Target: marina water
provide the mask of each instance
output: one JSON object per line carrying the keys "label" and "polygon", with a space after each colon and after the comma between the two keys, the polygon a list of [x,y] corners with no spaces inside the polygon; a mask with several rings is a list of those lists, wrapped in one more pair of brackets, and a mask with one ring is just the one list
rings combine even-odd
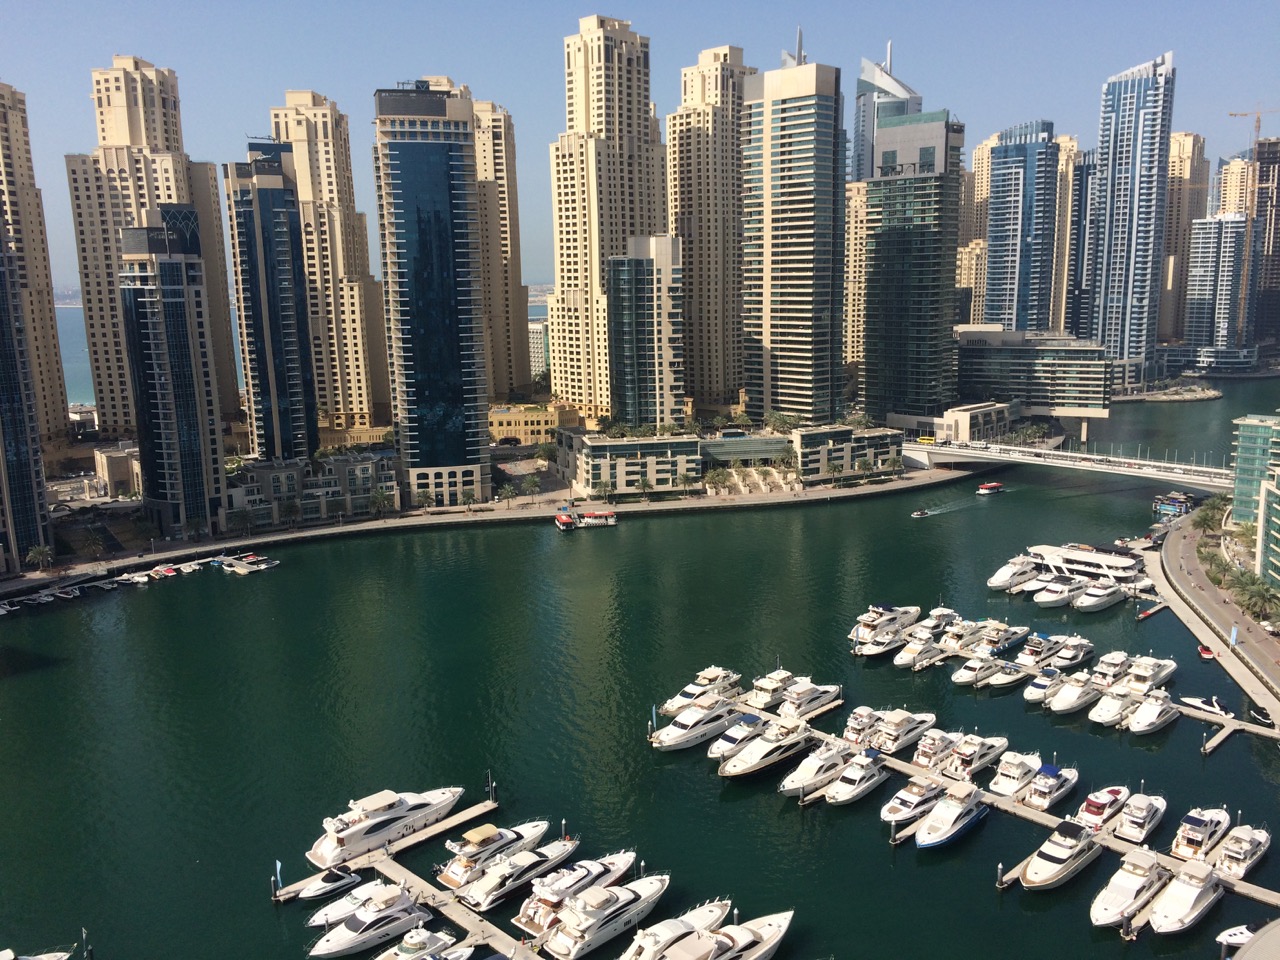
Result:
{"label": "marina water", "polygon": [[[1100,542],[1146,530],[1154,486],[1133,479],[1020,467],[1000,472],[1008,494],[976,498],[973,482],[852,502],[721,515],[627,518],[618,527],[559,535],[549,523],[362,537],[272,551],[283,563],[262,576],[231,577],[212,570],[8,616],[0,624],[0,755],[7,804],[0,822],[0,944],[30,950],[73,939],[87,926],[99,959],[173,956],[301,959],[311,938],[304,905],[270,903],[268,880],[280,858],[286,883],[307,872],[302,853],[348,800],[386,787],[412,791],[460,782],[475,803],[490,769],[499,786],[499,825],[543,815],[581,837],[584,857],[634,846],[650,871],[671,871],[672,886],[651,917],[653,923],[711,897],[731,894],[744,919],[792,907],[798,912],[779,957],[1002,957],[1217,957],[1213,936],[1225,926],[1266,918],[1267,909],[1229,894],[1191,934],[1166,939],[1147,932],[1133,946],[1088,924],[1088,904],[1119,862],[1107,853],[1058,891],[995,890],[997,863],[1009,868],[1033,851],[1047,831],[998,813],[957,844],[929,852],[890,844],[877,810],[901,781],[897,777],[851,807],[805,809],[774,792],[782,771],[741,783],[722,782],[701,749],[659,754],[644,741],[651,708],[712,662],[738,668],[747,680],[776,666],[845,685],[845,707],[816,723],[834,732],[858,703],[935,710],[940,727],[1008,736],[1011,748],[1080,766],[1081,786],[1056,812],[1066,814],[1092,789],[1119,782],[1167,795],[1170,808],[1152,843],[1167,849],[1179,818],[1192,805],[1221,805],[1276,828],[1280,754],[1272,744],[1237,734],[1209,758],[1199,753],[1205,727],[1185,717],[1150,738],[1099,729],[1081,714],[1053,718],[1020,697],[953,687],[946,668],[915,674],[851,658],[846,633],[870,602],[952,605],[969,617],[995,617],[1049,632],[1081,631],[1100,647],[1176,657],[1175,695],[1228,695],[1237,713],[1245,704],[1218,667],[1197,660],[1193,637],[1168,611],[1138,625],[1131,603],[1094,615],[1041,610],[1029,601],[987,591],[984,579],[1028,543]],[[1239,412],[1221,403],[1164,407],[1188,434],[1203,437]],[[1229,397],[1234,405],[1269,411],[1275,391],[1251,383]],[[446,854],[436,841],[402,855],[424,877]],[[1249,879],[1280,889],[1280,856],[1271,853]],[[518,898],[496,910],[502,924],[518,909]],[[606,960],[626,947],[618,940],[598,952]]]}

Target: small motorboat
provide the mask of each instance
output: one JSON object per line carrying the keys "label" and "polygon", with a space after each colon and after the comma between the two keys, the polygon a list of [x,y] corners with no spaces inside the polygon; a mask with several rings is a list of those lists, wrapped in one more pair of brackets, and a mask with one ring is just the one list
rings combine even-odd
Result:
{"label": "small motorboat", "polygon": [[1113,832],[1118,837],[1136,844],[1142,844],[1159,823],[1167,808],[1167,802],[1164,797],[1139,793],[1132,795],[1124,806]]}
{"label": "small motorboat", "polygon": [[1250,716],[1253,721],[1261,725],[1269,727],[1275,727],[1275,722],[1267,709],[1257,704],[1251,704],[1249,711]]}
{"label": "small motorboat", "polygon": [[305,900],[311,900],[322,899],[339,893],[361,883],[360,875],[347,868],[339,866],[325,871],[305,886],[298,894],[298,899]]}
{"label": "small motorboat", "polygon": [[1242,824],[1231,829],[1214,857],[1212,864],[1218,875],[1234,880],[1241,880],[1266,852],[1271,841],[1270,832],[1264,829]]}
{"label": "small motorboat", "polygon": [[1060,822],[1051,835],[1024,864],[1019,873],[1019,881],[1024,888],[1030,890],[1051,889],[1061,885],[1074,876],[1101,853],[1103,848],[1089,827],[1069,819]]}
{"label": "small motorboat", "polygon": [[1089,794],[1080,806],[1072,819],[1083,826],[1095,832],[1101,829],[1107,821],[1119,814],[1130,795],[1129,787],[1120,785],[1107,787]]}
{"label": "small motorboat", "polygon": [[983,791],[967,781],[958,781],[951,786],[944,797],[930,812],[915,835],[916,846],[921,849],[945,845],[961,837],[985,818],[990,809],[983,799]]}
{"label": "small motorboat", "polygon": [[1001,796],[1013,796],[1028,785],[1037,774],[1041,767],[1041,757],[1037,754],[1023,754],[1008,750],[1001,756],[996,775],[987,788],[988,792]]}
{"label": "small motorboat", "polygon": [[1223,895],[1224,889],[1212,867],[1201,861],[1191,861],[1184,866],[1173,880],[1153,901],[1150,919],[1151,930],[1156,933],[1173,933],[1187,930],[1202,918],[1213,904]]}
{"label": "small motorboat", "polygon": [[890,771],[879,751],[867,749],[853,759],[836,781],[828,787],[825,796],[826,803],[833,805],[842,805],[850,803],[864,796],[889,777]]}
{"label": "small motorboat", "polygon": [[928,510],[916,510],[911,515],[912,518],[924,518],[929,516]]}
{"label": "small motorboat", "polygon": [[704,694],[710,692],[725,698],[735,697],[742,692],[739,683],[741,675],[733,671],[713,665],[699,672],[693,682],[689,683],[677,694],[665,702],[657,711],[663,715],[675,716]]}
{"label": "small motorboat", "polygon": [[1262,922],[1244,924],[1229,928],[1221,932],[1214,940],[1219,944],[1225,946],[1242,946],[1251,941],[1256,933],[1263,928],[1266,924]]}
{"label": "small motorboat", "polygon": [[944,797],[945,789],[941,784],[922,776],[911,777],[906,786],[901,789],[881,808],[880,817],[882,821],[896,826],[912,822],[929,812]]}
{"label": "small motorboat", "polygon": [[1216,654],[1213,649],[1206,645],[1201,644],[1196,648],[1201,659],[1205,661],[1212,661],[1216,659]]}
{"label": "small motorboat", "polygon": [[1170,855],[1181,860],[1197,860],[1205,857],[1229,829],[1231,825],[1231,816],[1225,808],[1194,808],[1182,818],[1170,850]]}
{"label": "small motorboat", "polygon": [[1095,926],[1120,926],[1128,919],[1132,919],[1159,893],[1172,877],[1171,872],[1161,865],[1156,854],[1144,848],[1129,850],[1123,857],[1120,868],[1093,900],[1090,910],[1091,923]]}
{"label": "small motorboat", "polygon": [[1227,719],[1234,719],[1234,713],[1228,710],[1226,706],[1215,695],[1209,698],[1197,697],[1179,697],[1180,702],[1203,712],[1217,715]]}
{"label": "small motorboat", "polygon": [[767,724],[759,717],[752,714],[743,714],[737,723],[730,727],[708,747],[707,755],[709,759],[723,760],[735,755],[747,746],[754,739],[764,733]]}
{"label": "small motorboat", "polygon": [[1074,768],[1060,768],[1051,764],[1045,764],[1041,766],[1021,802],[1028,807],[1042,811],[1046,811],[1074,788],[1079,778],[1079,771]]}

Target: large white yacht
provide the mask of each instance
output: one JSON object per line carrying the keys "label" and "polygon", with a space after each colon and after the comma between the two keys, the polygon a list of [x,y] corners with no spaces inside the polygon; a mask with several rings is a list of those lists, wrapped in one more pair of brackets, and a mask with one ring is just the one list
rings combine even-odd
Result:
{"label": "large white yacht", "polygon": [[1245,875],[1268,850],[1271,840],[1271,834],[1265,829],[1242,824],[1231,829],[1215,854],[1212,863],[1218,875],[1232,880],[1242,880]]}
{"label": "large white yacht", "polygon": [[1127,689],[1122,685],[1115,685],[1093,705],[1088,714],[1088,719],[1105,727],[1123,726],[1128,717],[1137,710],[1140,701],[1132,697]]}
{"label": "large white yacht", "polygon": [[1099,660],[1090,678],[1090,682],[1096,687],[1105,691],[1125,678],[1132,663],[1132,658],[1125,651],[1112,651],[1103,655]]}
{"label": "large white yacht", "polygon": [[1090,582],[1086,577],[1067,575],[1057,575],[1043,589],[1033,595],[1032,600],[1042,608],[1055,608],[1069,605],[1086,591]]}
{"label": "large white yacht", "polygon": [[1174,878],[1153,901],[1150,918],[1151,929],[1157,933],[1175,933],[1188,929],[1201,919],[1222,895],[1224,891],[1213,868],[1201,861],[1192,861],[1185,864]]}
{"label": "large white yacht", "polygon": [[930,635],[924,636],[910,636],[905,645],[895,653],[892,663],[895,667],[915,669],[919,663],[932,663],[945,654],[938,645],[934,637]]}
{"label": "large white yacht", "polygon": [[797,677],[794,683],[785,690],[782,704],[778,710],[778,716],[785,718],[799,719],[815,712],[836,700],[840,696],[841,687],[835,684],[825,685],[814,684],[810,677]]}
{"label": "large white yacht", "polygon": [[721,734],[738,722],[742,715],[734,702],[721,698],[718,694],[708,693],[699,697],[672,720],[670,724],[652,733],[649,738],[651,745],[659,751],[670,751],[695,746]]}
{"label": "large white yacht", "polygon": [[837,779],[853,758],[854,748],[846,742],[836,741],[820,741],[818,746],[801,761],[800,765],[783,779],[777,789],[782,795],[804,797]]}
{"label": "large white yacht", "polygon": [[664,952],[657,960],[769,960],[775,953],[792,920],[793,911],[787,911],[725,926],[711,932],[698,932]]}
{"label": "large white yacht", "polygon": [[1123,684],[1133,697],[1142,697],[1168,680],[1177,669],[1177,662],[1171,659],[1161,659],[1148,655],[1135,657],[1130,665],[1128,673],[1123,679]]}
{"label": "large white yacht", "polygon": [[480,877],[472,883],[459,895],[459,899],[478,912],[486,912],[524,884],[552,870],[571,855],[578,848],[578,840],[566,837],[532,850],[521,851],[508,857],[501,857],[491,863]]}
{"label": "large white yacht", "polygon": [[447,841],[445,847],[456,856],[439,869],[438,882],[455,891],[479,878],[487,866],[499,856],[509,856],[536,846],[550,826],[547,820],[534,820],[509,828],[498,828],[492,824],[485,824],[464,833],[461,841]]}
{"label": "large white yacht", "polygon": [[1074,788],[1079,778],[1079,771],[1074,768],[1062,768],[1049,764],[1043,764],[1035,776],[1020,802],[1033,809],[1046,811]]}
{"label": "large white yacht", "polygon": [[512,924],[531,936],[537,937],[559,922],[558,913],[566,898],[591,887],[609,887],[618,882],[632,867],[636,858],[635,850],[626,850],[594,860],[581,860],[533,881],[531,895],[525,900]]}
{"label": "large white yacht", "polygon": [[1095,650],[1094,644],[1086,639],[1077,635],[1064,637],[1064,642],[1062,647],[1052,660],[1050,665],[1065,672],[1089,662],[1093,657]]}
{"label": "large white yacht", "polygon": [[1128,919],[1132,919],[1154,898],[1171,878],[1171,872],[1161,865],[1156,854],[1145,848],[1136,848],[1123,855],[1120,868],[1093,900],[1090,909],[1090,918],[1093,926],[1120,926]]}
{"label": "large white yacht", "polygon": [[1097,840],[1092,829],[1067,818],[1058,824],[1051,835],[1023,865],[1019,873],[1019,881],[1025,889],[1050,889],[1060,885],[1072,877],[1098,856],[1104,850]]}
{"label": "large white yacht", "polygon": [[918,606],[910,606],[898,607],[886,604],[872,604],[864,614],[859,615],[848,637],[857,645],[871,643],[882,633],[900,633],[916,622],[921,611]]}
{"label": "large white yacht", "polygon": [[869,745],[887,754],[893,754],[915,743],[936,720],[936,714],[925,712],[915,714],[903,709],[896,709],[885,712],[870,740]]}
{"label": "large white yacht", "polygon": [[934,769],[943,763],[963,738],[963,733],[949,733],[937,728],[931,728],[925,732],[919,741],[911,761],[913,765],[928,769]]}
{"label": "large white yacht", "polygon": [[705,693],[714,693],[726,698],[733,698],[742,692],[739,683],[741,675],[731,670],[713,665],[699,672],[693,681],[687,685],[677,694],[665,702],[657,711],[663,715],[674,716],[678,714]]}
{"label": "large white yacht", "polygon": [[770,723],[761,736],[753,740],[740,752],[722,762],[718,768],[718,773],[725,777],[744,776],[765,770],[794,756],[807,748],[812,738],[812,730],[800,719],[780,719]]}
{"label": "large white yacht", "polygon": [[1062,635],[1047,635],[1036,632],[1030,635],[1023,648],[1017,655],[1014,660],[1017,665],[1030,669],[1039,669],[1047,666],[1062,648],[1067,638]]}
{"label": "large white yacht", "polygon": [[298,893],[298,900],[311,900],[326,899],[361,883],[361,876],[348,868],[338,866],[325,871],[310,882]]}
{"label": "large white yacht", "polygon": [[1083,670],[1069,676],[1053,697],[1045,701],[1044,706],[1055,714],[1065,714],[1081,710],[1101,697],[1102,690],[1090,682],[1090,675]]}
{"label": "large white yacht", "polygon": [[1052,570],[1039,570],[1036,575],[1009,588],[1007,592],[1014,595],[1021,594],[1033,596],[1049,585],[1057,574]]}
{"label": "large white yacht", "polygon": [[780,668],[761,677],[757,677],[753,682],[752,688],[738,701],[746,708],[763,711],[768,710],[782,701],[784,692],[796,679],[790,671]]}
{"label": "large white yacht", "polygon": [[400,943],[377,955],[373,960],[428,960],[433,957],[439,960],[467,960],[474,951],[472,947],[465,947],[454,950],[448,949],[456,943],[456,938],[448,933],[428,931],[425,927],[419,926],[408,931]]}
{"label": "large white yacht", "polygon": [[1181,716],[1181,712],[1173,702],[1169,693],[1161,688],[1149,692],[1140,702],[1137,708],[1128,719],[1127,727],[1131,734],[1142,735],[1156,732]]}
{"label": "large white yacht", "polygon": [[637,932],[631,944],[621,956],[619,960],[656,960],[672,947],[681,942],[687,940],[697,932],[710,930],[723,922],[732,905],[730,900],[714,900],[697,906],[678,917],[668,919]]}
{"label": "large white yacht", "polygon": [[1182,818],[1169,853],[1178,859],[1189,860],[1204,859],[1231,827],[1231,818],[1229,812],[1224,808],[1194,808]]}
{"label": "large white yacht", "polygon": [[543,944],[543,951],[562,960],[577,960],[627,929],[636,926],[650,912],[669,885],[670,878],[667,874],[640,878],[625,884],[609,887],[591,887],[568,898],[558,914],[559,920],[550,936]]}
{"label": "large white yacht", "polygon": [[944,796],[946,788],[940,783],[924,776],[914,776],[880,809],[880,820],[893,825],[899,825],[909,823],[928,813]]}
{"label": "large white yacht", "polygon": [[1117,785],[1091,792],[1081,804],[1072,818],[1078,823],[1096,832],[1102,828],[1109,820],[1118,815],[1129,798],[1131,792],[1127,786]]}
{"label": "large white yacht", "polygon": [[854,757],[836,781],[828,787],[824,797],[827,803],[833,805],[842,805],[850,803],[864,796],[889,777],[890,772],[881,753],[873,749],[868,749]]}
{"label": "large white yacht", "polygon": [[960,615],[953,609],[940,606],[931,609],[926,617],[908,628],[905,632],[907,639],[923,638],[935,639],[939,638],[951,623],[960,619]]}
{"label": "large white yacht", "polygon": [[1092,581],[1085,590],[1071,601],[1073,608],[1082,612],[1100,612],[1126,599],[1126,594],[1122,586],[1118,583],[1106,581]]}
{"label": "large white yacht", "polygon": [[948,625],[938,642],[938,647],[948,655],[964,653],[971,647],[978,642],[982,632],[990,621],[974,621],[959,619]]}
{"label": "large white yacht", "polygon": [[1009,689],[1030,679],[1033,674],[1022,667],[1004,660],[996,660],[997,671],[974,683],[976,687],[985,686],[997,691]]}
{"label": "large white yacht", "polygon": [[342,897],[331,901],[311,914],[306,921],[306,926],[317,927],[331,927],[344,921],[355,913],[361,905],[372,898],[381,899],[401,890],[399,886],[379,879],[364,883],[356,887]]}
{"label": "large white yacht", "polygon": [[998,657],[1022,643],[1031,630],[1026,626],[1012,626],[999,621],[988,621],[978,641],[973,648],[972,655],[976,657]]}
{"label": "large white yacht", "polygon": [[1039,545],[1026,548],[1026,554],[1047,568],[1063,573],[1091,578],[1130,583],[1140,578],[1143,568],[1143,559],[1129,550],[1116,547],[1094,546],[1073,543],[1061,546]]}
{"label": "large white yacht", "polygon": [[844,739],[856,747],[862,747],[867,745],[883,717],[884,713],[873,709],[868,706],[862,705],[853,710],[848,718],[842,735]]}
{"label": "large white yacht", "polygon": [[364,950],[397,937],[432,917],[431,912],[418,905],[402,887],[393,887],[369,898],[338,926],[330,928],[310,949],[309,956],[318,958],[342,956]]}
{"label": "large white yacht", "polygon": [[709,746],[707,753],[708,759],[723,760],[733,756],[740,752],[752,741],[764,733],[768,725],[761,718],[752,714],[745,714]]}
{"label": "large white yacht", "polygon": [[951,681],[958,686],[972,686],[995,675],[1000,672],[1003,661],[987,656],[974,656],[964,662],[961,667],[954,671],[951,676]]}
{"label": "large white yacht", "polygon": [[1008,745],[1008,739],[1000,736],[982,737],[975,733],[965,735],[941,765],[941,772],[946,776],[963,780],[972,780],[974,775],[992,764],[1006,752]]}
{"label": "large white yacht", "polygon": [[1132,795],[1122,809],[1113,832],[1118,837],[1136,844],[1144,843],[1146,839],[1159,823],[1167,807],[1167,802],[1164,797],[1139,793]]}
{"label": "large white yacht", "polygon": [[983,792],[972,784],[964,781],[957,781],[950,786],[944,797],[928,814],[914,837],[917,848],[929,848],[945,845],[964,835],[986,816],[990,809],[983,799]]}
{"label": "large white yacht", "polygon": [[987,788],[988,792],[998,795],[1012,797],[1028,785],[1035,777],[1042,766],[1040,755],[1033,753],[1025,754],[1007,750],[1001,757],[996,774]]}
{"label": "large white yacht", "polygon": [[306,858],[318,868],[325,869],[337,865],[392,841],[398,840],[442,819],[454,807],[465,790],[461,787],[447,787],[423,793],[401,792],[384,790],[358,800],[349,801],[349,812],[323,820],[324,833],[306,854]]}
{"label": "large white yacht", "polygon": [[1054,696],[1065,682],[1068,677],[1065,673],[1053,667],[1045,667],[1034,677],[1028,687],[1023,690],[1023,699],[1030,703],[1043,703]]}
{"label": "large white yacht", "polygon": [[1000,591],[1007,591],[1014,587],[1036,578],[1039,574],[1040,570],[1038,562],[1031,557],[1020,555],[1012,558],[997,570],[986,582],[990,589]]}

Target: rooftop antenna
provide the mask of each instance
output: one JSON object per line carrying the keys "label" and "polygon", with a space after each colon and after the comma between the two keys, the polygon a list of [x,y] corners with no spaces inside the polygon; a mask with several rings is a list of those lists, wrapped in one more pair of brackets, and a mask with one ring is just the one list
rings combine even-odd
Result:
{"label": "rooftop antenna", "polygon": [[797,29],[796,54],[796,61],[798,65],[803,65],[806,61],[803,51],[803,37],[801,28],[798,24]]}
{"label": "rooftop antenna", "polygon": [[887,73],[892,74],[892,41],[891,39],[887,41],[886,58],[884,68]]}

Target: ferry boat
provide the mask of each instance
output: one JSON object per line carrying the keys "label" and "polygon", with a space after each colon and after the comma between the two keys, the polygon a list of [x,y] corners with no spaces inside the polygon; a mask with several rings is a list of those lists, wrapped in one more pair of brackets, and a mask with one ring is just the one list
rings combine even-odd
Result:
{"label": "ferry boat", "polygon": [[994,482],[990,482],[981,484],[976,491],[977,495],[984,496],[999,494],[1004,492],[1005,488],[1002,483]]}
{"label": "ferry boat", "polygon": [[577,527],[573,516],[564,512],[556,514],[553,519],[554,524],[559,531],[564,533],[571,532]]}
{"label": "ferry boat", "polygon": [[612,511],[591,511],[574,514],[575,527],[581,528],[588,527],[617,526],[617,515]]}

